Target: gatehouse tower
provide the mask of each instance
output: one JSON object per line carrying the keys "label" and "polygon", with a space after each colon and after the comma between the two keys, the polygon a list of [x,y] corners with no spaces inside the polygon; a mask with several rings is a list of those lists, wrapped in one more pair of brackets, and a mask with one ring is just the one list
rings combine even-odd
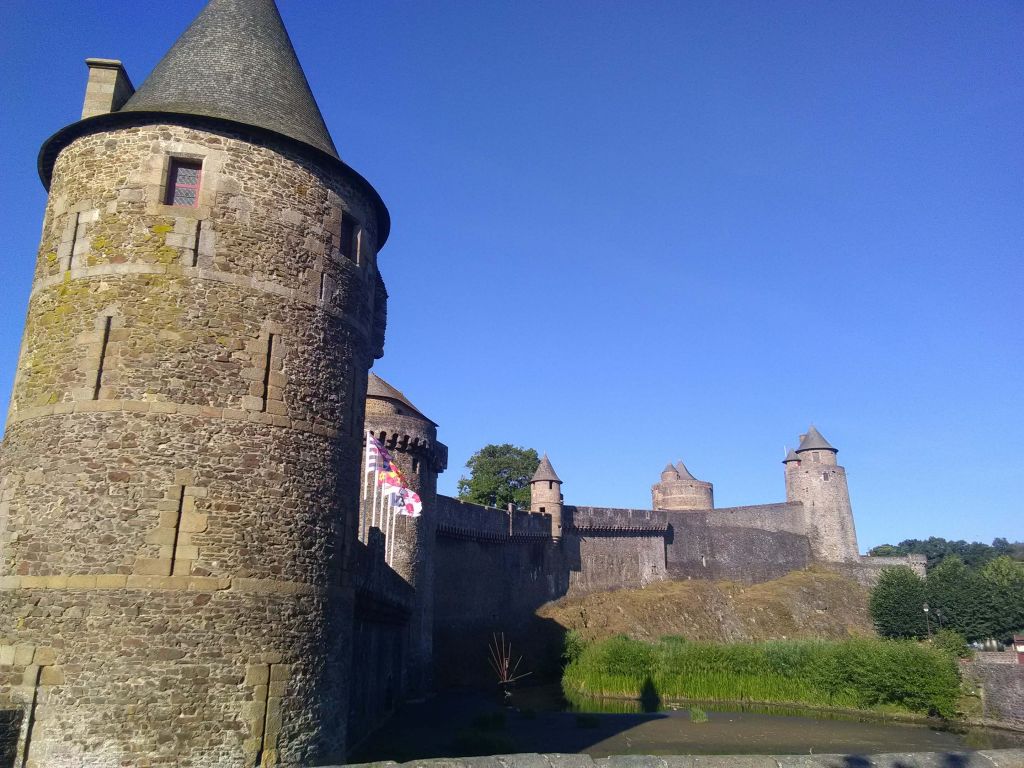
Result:
{"label": "gatehouse tower", "polygon": [[136,92],[119,61],[92,59],[83,119],[60,130],[43,145],[38,166],[49,196],[0,465],[2,564],[0,587],[0,702],[23,712],[17,760],[27,766],[299,766],[344,759],[352,605],[348,555],[356,533],[365,390],[369,365],[382,354],[386,295],[376,262],[389,230],[388,210],[370,184],[340,160],[273,0],[211,0]]}
{"label": "gatehouse tower", "polygon": [[[415,589],[413,611],[409,624],[409,657],[405,666],[407,677],[405,689],[410,695],[419,696],[429,691],[432,685],[434,565],[434,548],[437,520],[436,502],[438,474],[447,468],[448,447],[437,440],[437,425],[412,404],[404,394],[372,372],[367,387],[365,428],[385,445],[411,490],[419,496],[423,505],[422,513],[419,517],[395,516],[389,535],[394,536],[394,543],[385,541],[390,566]],[[367,531],[372,520],[361,519],[360,530]]]}

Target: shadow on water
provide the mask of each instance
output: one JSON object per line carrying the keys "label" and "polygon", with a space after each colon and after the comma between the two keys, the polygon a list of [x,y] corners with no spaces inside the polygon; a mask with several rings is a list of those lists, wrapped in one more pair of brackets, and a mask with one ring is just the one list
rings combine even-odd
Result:
{"label": "shadow on water", "polygon": [[661,711],[662,707],[662,699],[649,675],[645,680],[641,689],[640,704],[642,712],[647,713],[652,713]]}

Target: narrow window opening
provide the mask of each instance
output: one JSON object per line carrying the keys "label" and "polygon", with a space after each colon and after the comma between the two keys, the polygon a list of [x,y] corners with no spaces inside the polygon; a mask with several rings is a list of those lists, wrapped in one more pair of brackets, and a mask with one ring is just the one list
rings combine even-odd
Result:
{"label": "narrow window opening", "polygon": [[193,251],[192,266],[196,267],[198,264],[200,248],[200,243],[202,228],[202,220],[196,220],[196,227]]}
{"label": "narrow window opening", "polygon": [[67,269],[71,270],[74,263],[74,253],[78,238],[79,233],[81,212],[75,214],[74,224],[71,237],[70,249],[67,261]]}
{"label": "narrow window opening", "polygon": [[24,743],[22,748],[21,765],[27,767],[31,746],[31,742],[35,725],[37,705],[39,690],[41,679],[42,666],[35,666],[34,675],[30,678],[32,687],[31,698],[28,709]]}
{"label": "narrow window opening", "polygon": [[267,409],[269,390],[269,384],[272,365],[272,359],[276,334],[270,333],[268,337],[264,375],[263,382],[262,411],[266,413]]}
{"label": "narrow window opening", "polygon": [[814,461],[819,461],[820,459],[820,452],[816,451],[812,452],[812,457]]}
{"label": "narrow window opening", "polygon": [[349,215],[343,213],[342,217],[339,248],[342,255],[350,260],[354,261],[358,261],[358,245],[359,225],[356,219]]}
{"label": "narrow window opening", "polygon": [[100,394],[106,354],[109,342],[109,338],[112,324],[112,316],[107,316],[104,321],[104,325],[97,368],[93,391],[93,400],[98,400]]}
{"label": "narrow window opening", "polygon": [[267,729],[269,718],[269,699],[270,681],[273,676],[273,669],[275,665],[270,663],[268,673],[268,683],[265,687],[266,691],[263,696],[263,718],[259,749],[256,756],[254,765],[258,768],[263,765],[263,756],[268,747],[267,740]]}
{"label": "narrow window opening", "polygon": [[413,473],[417,473],[419,469],[419,461],[417,458],[413,458],[412,463],[412,471]]}
{"label": "narrow window opening", "polygon": [[553,489],[553,481],[548,481],[548,484],[549,490]]}
{"label": "narrow window opening", "polygon": [[179,495],[176,514],[176,521],[175,521],[170,562],[170,574],[174,576],[175,564],[179,542],[180,528],[183,514],[185,491],[185,486],[179,486]]}
{"label": "narrow window opening", "polygon": [[326,304],[326,273],[321,273],[320,278],[320,300],[321,304]]}
{"label": "narrow window opening", "polygon": [[546,513],[546,508],[542,506],[542,507],[539,508],[539,512],[542,513]]}
{"label": "narrow window opening", "polygon": [[171,160],[165,199],[167,205],[190,207],[197,207],[199,200],[199,191],[201,180],[201,161],[195,160],[175,159]]}

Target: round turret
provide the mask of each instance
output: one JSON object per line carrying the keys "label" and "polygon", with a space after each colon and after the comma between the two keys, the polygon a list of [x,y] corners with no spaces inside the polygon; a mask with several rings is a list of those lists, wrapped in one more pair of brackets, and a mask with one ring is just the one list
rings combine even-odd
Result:
{"label": "round turret", "polygon": [[800,443],[797,449],[789,453],[784,461],[787,500],[803,504],[811,541],[812,556],[818,561],[833,562],[857,562],[859,554],[845,469],[837,464],[837,451],[812,424],[806,434],[800,436]]}
{"label": "round turret", "polygon": [[365,428],[386,447],[411,489],[419,495],[423,505],[420,517],[394,516],[392,525],[373,516],[372,503],[363,503],[360,518],[360,538],[368,542],[370,527],[386,528],[384,541],[386,558],[391,567],[415,589],[415,600],[410,625],[410,647],[406,667],[409,671],[408,690],[414,695],[425,693],[431,686],[433,615],[434,548],[436,527],[436,494],[437,476],[447,468],[448,447],[437,441],[437,425],[418,410],[404,394],[375,374],[369,374],[365,407]]}
{"label": "round turret", "polygon": [[[346,569],[355,537],[365,374],[383,344],[384,305],[375,256],[388,235],[388,213],[371,185],[338,160],[272,0],[213,0],[120,112],[97,113],[104,88],[93,88],[87,118],[60,131],[43,147],[39,166],[49,197],[0,464],[0,500],[4,518],[0,633],[20,654],[3,678],[25,680],[15,694],[25,707],[18,763],[31,766],[110,765],[242,766],[319,764],[344,759],[353,597]],[[114,62],[98,62],[97,75],[120,77],[106,108],[116,110],[131,87]]]}
{"label": "round turret", "polygon": [[713,485],[709,482],[698,480],[689,471],[681,460],[673,467],[670,463],[662,473],[660,482],[652,487],[652,505],[655,510],[673,510],[680,511],[706,510],[714,508],[713,495]]}
{"label": "round turret", "polygon": [[552,538],[557,541],[562,538],[562,517],[563,499],[561,489],[562,482],[555,472],[545,453],[530,483],[531,489],[531,511],[549,515],[551,519]]}

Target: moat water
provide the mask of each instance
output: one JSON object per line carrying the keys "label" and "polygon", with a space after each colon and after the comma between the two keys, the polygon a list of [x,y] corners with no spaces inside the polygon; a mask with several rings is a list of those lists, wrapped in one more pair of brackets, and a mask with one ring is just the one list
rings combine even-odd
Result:
{"label": "moat water", "polygon": [[[350,762],[385,760],[403,761],[446,756],[475,756],[524,752],[555,753],[586,753],[594,757],[622,754],[839,754],[858,755],[911,751],[961,752],[976,749],[1024,747],[1024,734],[985,728],[942,728],[931,725],[893,722],[870,717],[757,706],[732,708],[717,704],[667,705],[615,700],[584,700],[572,705],[563,699],[557,687],[541,687],[518,690],[506,706],[496,697],[477,692],[451,691],[400,708],[388,722],[355,750]],[[691,706],[701,706],[706,712],[707,722],[691,721]]]}

